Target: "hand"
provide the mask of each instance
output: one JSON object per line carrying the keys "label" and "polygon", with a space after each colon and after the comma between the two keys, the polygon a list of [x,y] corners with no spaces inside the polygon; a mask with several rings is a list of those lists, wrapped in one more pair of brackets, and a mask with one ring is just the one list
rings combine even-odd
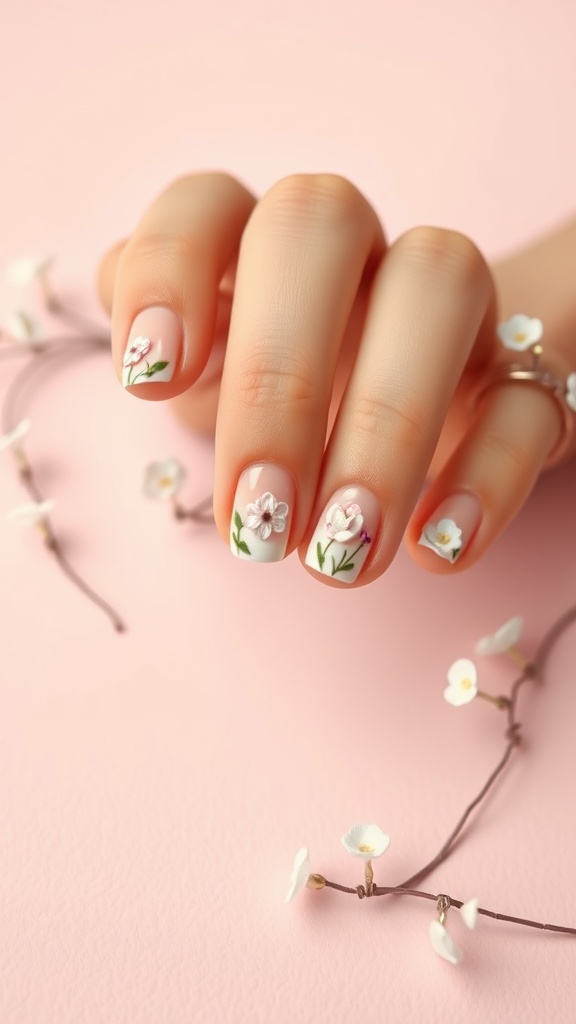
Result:
{"label": "hand", "polygon": [[[113,359],[120,381],[137,397],[154,400],[172,399],[177,412],[193,428],[216,433],[214,512],[219,531],[240,558],[274,562],[298,547],[305,565],[321,580],[335,586],[369,584],[387,569],[405,532],[412,557],[431,572],[450,573],[470,566],[483,554],[524,503],[559,436],[558,406],[544,388],[510,383],[489,388],[476,408],[472,397],[482,378],[498,362],[514,362],[496,341],[496,289],[493,275],[476,246],[460,233],[432,227],[414,227],[388,247],[376,211],[350,182],[333,175],[294,175],[276,183],[259,202],[241,183],[223,173],[203,173],[178,179],[150,205],[131,237],[108,252],[100,267],[100,295],[112,318]],[[547,345],[556,373],[566,377],[572,368],[566,354]],[[524,311],[539,316],[539,309],[509,309],[505,316]],[[427,475],[432,483],[418,501]]]}

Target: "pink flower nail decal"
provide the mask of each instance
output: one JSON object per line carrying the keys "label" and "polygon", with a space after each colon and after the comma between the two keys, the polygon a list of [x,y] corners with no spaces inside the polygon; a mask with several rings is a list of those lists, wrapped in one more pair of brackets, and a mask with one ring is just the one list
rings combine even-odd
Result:
{"label": "pink flower nail decal", "polygon": [[[124,378],[124,386],[129,386],[139,383],[143,379],[148,380],[168,367],[170,362],[166,360],[158,360],[152,363],[145,359],[152,346],[152,339],[142,336],[138,336],[128,343],[123,360],[123,367],[129,369]],[[134,368],[144,360],[145,364],[139,371],[134,374]]]}
{"label": "pink flower nail decal", "polygon": [[273,533],[283,533],[286,528],[286,522],[289,511],[289,507],[286,502],[278,501],[271,492],[266,492],[257,499],[246,506],[246,513],[244,521],[238,510],[234,509],[234,522],[235,530],[232,530],[232,540],[236,548],[236,553],[242,552],[246,555],[252,556],[252,552],[246,540],[240,537],[241,531],[245,528],[253,532],[260,540],[265,541],[269,539]]}
{"label": "pink flower nail decal", "polygon": [[334,577],[341,573],[351,572],[355,566],[353,559],[364,546],[371,543],[371,538],[363,527],[364,519],[361,508],[357,503],[351,502],[344,505],[340,504],[334,504],[327,510],[324,526],[324,532],[330,539],[323,549],[320,539],[315,547],[319,570],[323,571],[328,551],[334,543],[344,544],[357,538],[360,542],[349,555],[347,546],[341,554],[337,562],[332,554],[330,575]]}

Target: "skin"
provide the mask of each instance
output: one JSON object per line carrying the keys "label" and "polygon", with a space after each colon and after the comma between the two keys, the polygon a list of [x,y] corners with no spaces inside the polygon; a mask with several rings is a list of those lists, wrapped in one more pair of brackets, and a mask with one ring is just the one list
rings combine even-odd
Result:
{"label": "skin", "polygon": [[[177,178],[145,211],[132,236],[109,249],[99,267],[99,293],[112,322],[113,359],[120,380],[127,337],[134,317],[147,306],[164,305],[175,311],[186,326],[186,345],[172,381],[127,389],[143,400],[170,400],[177,415],[194,430],[216,435],[214,506],[217,527],[227,543],[236,484],[244,467],[267,460],[285,467],[296,482],[298,496],[286,554],[299,547],[302,560],[319,515],[336,488],[355,482],[375,493],[385,514],[364,569],[355,584],[343,584],[305,568],[323,584],[348,588],[371,582],[386,571],[404,534],[413,559],[427,570],[445,575],[466,569],[480,558],[524,504],[558,440],[562,422],[555,401],[543,388],[510,383],[490,388],[473,409],[473,391],[494,365],[518,361],[516,353],[504,350],[495,337],[496,323],[520,311],[544,321],[544,364],[563,380],[576,368],[576,290],[572,279],[576,249],[576,220],[502,263],[490,267],[473,242],[458,232],[427,226],[413,228],[389,245],[375,210],[351,182],[335,175],[293,175],[278,182],[259,200],[228,174],[206,173]],[[417,544],[423,525],[446,498],[461,491],[475,496],[481,509],[480,525],[455,565]],[[574,440],[565,458],[574,457]]]}

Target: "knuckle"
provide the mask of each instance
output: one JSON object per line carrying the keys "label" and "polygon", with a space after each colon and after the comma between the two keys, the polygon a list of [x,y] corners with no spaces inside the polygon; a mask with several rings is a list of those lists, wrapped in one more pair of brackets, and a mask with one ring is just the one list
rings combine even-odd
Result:
{"label": "knuckle", "polygon": [[479,277],[488,276],[489,272],[484,257],[471,239],[459,232],[437,227],[422,226],[410,229],[395,243],[406,258],[430,271],[438,272],[456,278],[460,281],[477,281]]}
{"label": "knuckle", "polygon": [[142,269],[146,270],[159,264],[164,264],[172,268],[184,265],[200,250],[200,242],[189,232],[165,232],[161,231],[141,234],[133,236],[127,244],[123,256],[124,261],[133,265],[139,265]]}
{"label": "knuckle", "polygon": [[516,439],[506,437],[499,433],[488,432],[481,438],[481,455],[488,464],[499,466],[498,476],[512,474],[514,478],[524,475],[530,463],[530,457],[525,445]]}
{"label": "knuckle", "polygon": [[202,259],[202,245],[201,240],[188,233],[154,232],[131,237],[120,256],[118,270],[123,286],[136,291],[141,298],[148,296],[150,301],[173,304],[186,290],[191,266]]}
{"label": "knuckle", "polygon": [[351,430],[371,441],[377,441],[400,451],[410,453],[423,445],[426,437],[426,425],[416,403],[406,397],[395,394],[382,396],[364,396],[356,402],[351,414]]}
{"label": "knuckle", "polygon": [[302,353],[294,353],[284,348],[280,351],[258,350],[244,357],[243,365],[236,378],[235,387],[236,398],[243,407],[252,410],[276,408],[280,411],[290,407],[315,406],[319,398],[319,384],[317,376],[302,357]]}
{"label": "knuckle", "polygon": [[262,211],[268,213],[272,212],[281,217],[303,221],[319,221],[336,225],[347,223],[358,215],[365,204],[364,198],[352,183],[342,176],[330,174],[296,174],[281,179],[266,194],[259,205]]}

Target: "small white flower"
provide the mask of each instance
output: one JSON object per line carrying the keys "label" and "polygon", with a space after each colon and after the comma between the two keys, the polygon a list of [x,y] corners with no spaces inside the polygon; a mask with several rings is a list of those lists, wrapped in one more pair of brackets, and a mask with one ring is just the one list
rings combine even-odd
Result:
{"label": "small white flower", "polygon": [[521,635],[523,627],[523,617],[517,616],[508,621],[493,634],[482,638],[475,644],[475,652],[484,655],[499,653],[504,653],[511,648],[515,647]]}
{"label": "small white flower", "polygon": [[342,843],[348,852],[367,861],[381,856],[387,849],[390,843],[390,837],[386,834],[375,824],[359,824],[353,826],[342,838]]}
{"label": "small white flower", "polygon": [[55,501],[51,499],[40,502],[33,502],[27,503],[9,511],[6,516],[8,520],[20,523],[22,525],[35,525],[44,520],[55,505]]}
{"label": "small white flower", "polygon": [[565,398],[567,403],[572,410],[576,411],[576,372],[572,372],[568,377],[567,382],[567,388]]}
{"label": "small white flower", "polygon": [[541,320],[518,314],[511,317],[508,321],[500,323],[497,328],[498,336],[505,347],[518,351],[524,351],[530,348],[541,340],[543,333],[543,326]]}
{"label": "small white flower", "polygon": [[422,546],[429,547],[442,557],[450,561],[454,561],[462,546],[462,531],[451,518],[443,518],[437,524],[429,523],[424,527],[419,542]]}
{"label": "small white flower", "polygon": [[181,489],[186,478],[186,472],[184,468],[176,459],[170,458],[150,463],[146,468],[143,489],[146,496],[153,499],[168,500],[177,494]]}
{"label": "small white flower", "polygon": [[273,531],[277,533],[283,533],[286,527],[286,519],[289,509],[288,505],[284,502],[278,501],[270,492],[266,492],[254,502],[246,506],[246,515],[245,526],[253,531],[263,540],[268,539]]}
{"label": "small white flower", "polygon": [[123,357],[123,366],[126,367],[137,364],[148,352],[152,345],[151,339],[143,336],[139,336],[129,342]]}
{"label": "small white flower", "polygon": [[306,886],[310,873],[310,863],[309,852],[306,847],[302,847],[295,856],[291,879],[290,887],[283,902],[287,903],[294,899]]}
{"label": "small white flower", "polygon": [[6,279],[9,284],[15,286],[27,286],[36,280],[40,280],[44,279],[51,268],[55,259],[52,255],[48,257],[23,257],[11,262],[6,269]]}
{"label": "small white flower", "polygon": [[17,340],[26,344],[32,347],[36,346],[43,341],[43,324],[32,314],[28,310],[19,309],[15,309],[4,319],[4,325],[8,333]]}
{"label": "small white flower", "polygon": [[357,504],[352,502],[345,505],[333,504],[327,512],[324,528],[328,536],[337,542],[345,543],[359,534],[364,522],[361,507]]}
{"label": "small white flower", "polygon": [[22,439],[28,432],[31,425],[29,420],[23,420],[15,427],[0,438],[0,450],[6,449],[9,447],[17,447]]}
{"label": "small white flower", "polygon": [[466,927],[472,930],[476,926],[478,914],[478,898],[472,898],[464,903],[460,909],[461,916]]}
{"label": "small white flower", "polygon": [[429,935],[432,946],[435,952],[444,959],[455,965],[459,964],[463,958],[463,954],[443,924],[437,920],[430,922],[429,931]]}
{"label": "small white flower", "polygon": [[450,667],[447,676],[450,685],[444,690],[444,699],[453,706],[461,706],[470,702],[476,697],[478,691],[477,686],[477,672],[474,663],[468,659],[457,659]]}

